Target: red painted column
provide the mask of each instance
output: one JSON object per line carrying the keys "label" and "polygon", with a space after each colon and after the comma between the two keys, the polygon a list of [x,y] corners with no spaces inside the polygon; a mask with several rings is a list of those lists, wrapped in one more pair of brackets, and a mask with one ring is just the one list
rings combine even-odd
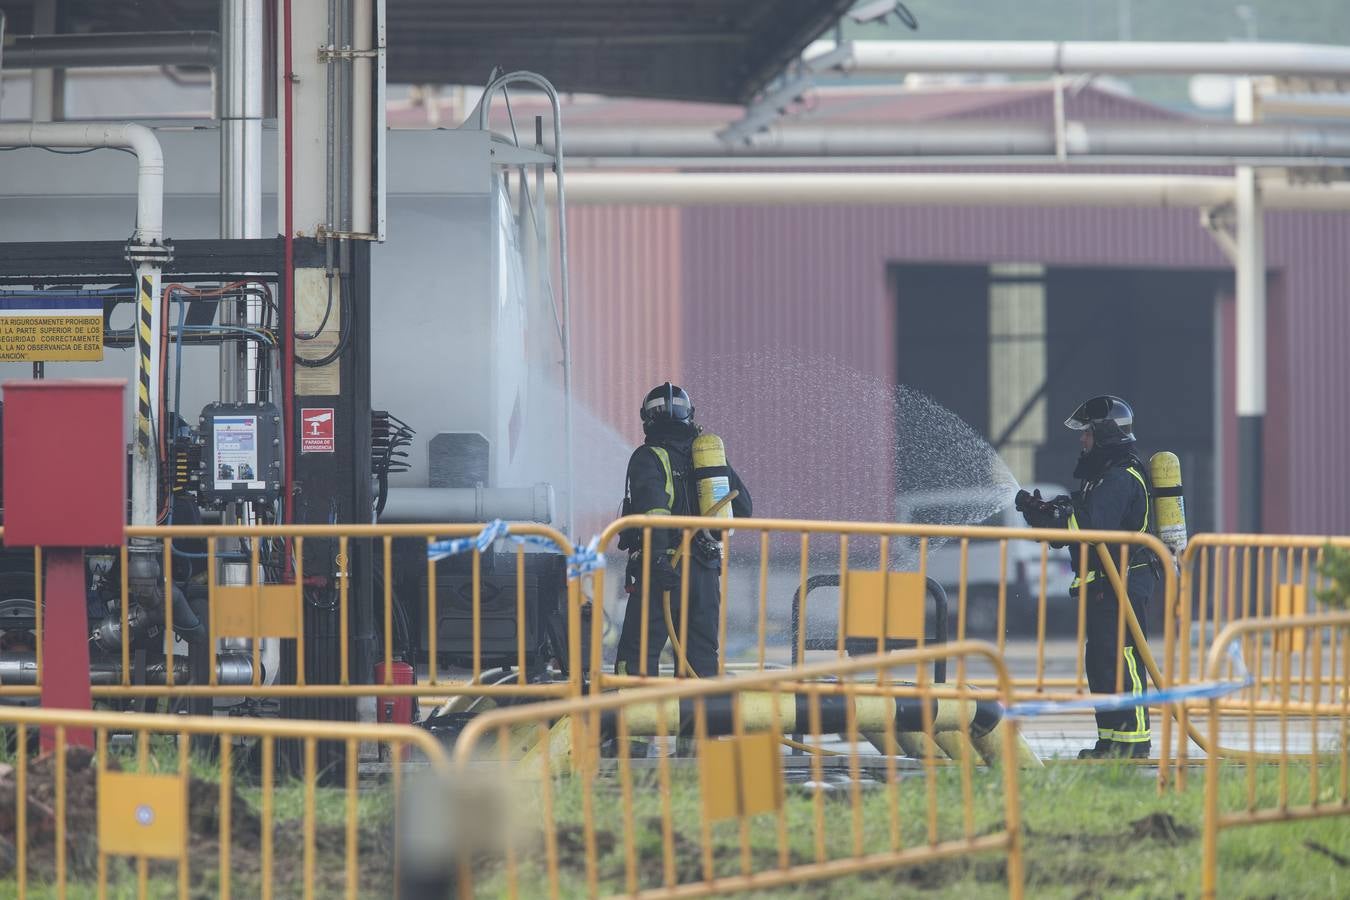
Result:
{"label": "red painted column", "polygon": [[[4,546],[44,548],[43,609],[41,636],[42,664],[38,673],[42,706],[49,709],[89,710],[92,705],[83,547],[109,547],[123,544],[127,497],[124,407],[125,381],[104,379],[5,381],[3,428],[4,463],[3,484]],[[66,744],[93,747],[93,731],[86,727],[66,730]],[[44,751],[55,747],[55,726],[44,726],[40,737]]]}
{"label": "red painted column", "polygon": [[[43,665],[41,676],[41,703],[44,708],[86,710],[92,707],[90,676],[89,636],[86,605],[83,551],[79,548],[59,547],[44,552],[45,570],[43,631],[42,635]],[[92,729],[66,729],[66,746],[94,747]],[[43,752],[54,750],[56,743],[55,728],[45,726],[40,734]]]}

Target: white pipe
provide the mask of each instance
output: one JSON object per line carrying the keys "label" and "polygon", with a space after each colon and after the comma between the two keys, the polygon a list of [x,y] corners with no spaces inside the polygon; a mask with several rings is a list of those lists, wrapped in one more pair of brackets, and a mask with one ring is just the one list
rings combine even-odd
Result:
{"label": "white pipe", "polygon": [[137,207],[137,227],[133,242],[146,245],[159,244],[163,238],[163,187],[164,165],[162,149],[154,133],[144,126],[127,123],[26,123],[22,124],[0,124],[0,146],[23,146],[65,148],[109,148],[129,150],[136,155],[138,164]]}
{"label": "white pipe", "polygon": [[261,173],[264,65],[264,27],[266,23],[262,0],[225,0],[222,6],[222,45],[220,74],[221,96],[221,222],[220,233],[223,238],[258,238],[262,236],[261,225],[262,182]]}
{"label": "white pipe", "polygon": [[[219,77],[221,88],[220,130],[221,144],[220,191],[220,237],[227,239],[249,239],[262,237],[262,133],[265,19],[262,0],[225,0],[221,5],[221,47]],[[245,346],[242,377],[235,345],[228,341],[219,346],[220,398],[227,402],[257,402],[260,358],[258,345],[250,340]],[[243,324],[256,328],[261,320],[261,302],[251,299],[246,302]],[[222,325],[239,324],[233,304],[222,304],[220,311]]]}
{"label": "white pipe", "polygon": [[[568,180],[568,201],[581,204],[672,205],[881,205],[1202,208],[1234,201],[1234,178],[1222,176],[1152,175],[1059,175],[968,173],[959,174],[758,172],[754,173],[666,173],[575,172]],[[1339,186],[1294,186],[1278,181],[1262,185],[1264,204],[1267,208],[1336,211],[1350,210],[1350,188]]]}
{"label": "white pipe", "polygon": [[[899,41],[874,40],[847,42],[852,51],[833,67],[865,76],[915,72],[944,73],[1186,74],[1276,75],[1313,77],[1342,77],[1350,73],[1350,47],[1312,44],[1247,42],[1219,43],[1181,42],[983,41]],[[817,41],[808,46],[803,56],[806,65],[838,48],[833,41]]]}
{"label": "white pipe", "polygon": [[1185,157],[1308,160],[1350,157],[1350,128],[1318,125],[1243,125],[1200,123],[1116,123],[1064,121],[1062,104],[1057,99],[1055,122],[943,122],[867,127],[790,125],[770,127],[745,141],[729,142],[698,126],[662,126],[647,128],[585,127],[569,131],[566,148],[570,157],[672,158],[747,157],[752,165],[758,158],[855,156],[878,157],[1072,157]]}
{"label": "white pipe", "polygon": [[[1263,191],[1254,169],[1245,166],[1236,168],[1235,182],[1236,241],[1237,245],[1236,276],[1236,332],[1237,378],[1236,412],[1238,416],[1259,416],[1264,414],[1266,405],[1266,304],[1265,261],[1262,206]],[[1235,98],[1235,118],[1241,122],[1252,122],[1255,117],[1255,90],[1251,79],[1241,79]]]}
{"label": "white pipe", "polygon": [[390,487],[380,521],[386,523],[486,522],[498,518],[509,521],[529,521],[547,524],[553,521],[555,510],[554,490],[549,483],[538,483],[532,487],[510,488],[492,488],[480,486],[468,488]]}
{"label": "white pipe", "polygon": [[106,148],[129,150],[138,158],[137,226],[132,238],[131,255],[136,262],[137,310],[137,351],[135,355],[136,429],[132,492],[132,525],[155,525],[157,518],[158,482],[154,411],[158,409],[160,385],[155,369],[160,353],[161,306],[159,302],[161,261],[154,252],[162,249],[164,160],[161,146],[151,129],[128,123],[34,123],[17,125],[0,125],[0,145],[79,149]]}
{"label": "white pipe", "polygon": [[[1266,407],[1266,275],[1263,212],[1263,190],[1255,170],[1248,165],[1235,169],[1236,269],[1236,296],[1235,300],[1237,383],[1236,387],[1238,528],[1245,533],[1261,532],[1263,526],[1262,507],[1264,473],[1263,452],[1264,415]],[[1238,80],[1234,109],[1235,120],[1251,123],[1257,118],[1255,85],[1250,77]]]}
{"label": "white pipe", "polygon": [[[352,160],[351,191],[352,217],[351,230],[357,233],[366,234],[372,232],[372,165],[374,117],[378,114],[374,108],[372,100],[376,59],[363,57],[352,60],[352,139],[351,156]],[[354,0],[352,47],[359,52],[373,49],[374,15],[373,0]]]}

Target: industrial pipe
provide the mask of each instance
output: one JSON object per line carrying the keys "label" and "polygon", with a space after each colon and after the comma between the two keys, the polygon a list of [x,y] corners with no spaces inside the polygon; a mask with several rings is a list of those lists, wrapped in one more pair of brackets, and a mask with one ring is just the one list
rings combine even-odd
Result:
{"label": "industrial pipe", "polygon": [[[1267,378],[1267,331],[1266,262],[1263,207],[1271,205],[1256,170],[1249,166],[1240,166],[1235,171],[1235,314],[1237,447],[1238,525],[1243,533],[1262,532],[1263,456],[1263,427],[1266,404]],[[1253,122],[1256,115],[1256,88],[1251,78],[1240,79],[1235,99],[1235,117],[1242,122]]]}
{"label": "industrial pipe", "polygon": [[701,127],[616,128],[602,127],[575,129],[568,133],[567,150],[572,157],[620,158],[863,157],[1055,157],[1061,148],[1068,156],[1200,158],[1223,160],[1253,159],[1324,164],[1331,160],[1350,160],[1350,129],[1313,125],[1243,125],[1223,124],[1067,122],[1062,149],[1052,122],[1016,121],[989,123],[971,122],[911,124],[899,127],[817,126],[775,126],[758,133],[747,142],[727,142]]}
{"label": "industrial pipe", "polygon": [[485,522],[495,519],[552,523],[555,515],[555,500],[553,486],[547,483],[537,483],[533,487],[515,488],[447,488],[391,487],[380,521],[387,523],[410,523]]}
{"label": "industrial pipe", "polygon": [[847,42],[815,41],[803,52],[803,61],[809,70],[814,59],[821,69],[836,69],[861,75],[881,75],[901,73],[961,73],[1169,74],[1271,75],[1305,77],[1344,77],[1350,74],[1350,47],[1298,43],[1222,42],[950,41],[902,41],[872,40]]}
{"label": "industrial pipe", "polygon": [[[224,239],[249,239],[262,237],[262,155],[263,71],[265,18],[262,0],[223,0],[220,6],[221,36],[219,76],[220,168],[220,237]],[[256,341],[247,341],[242,358],[233,345],[222,343],[219,350],[219,398],[224,402],[256,402],[260,356]],[[233,304],[222,304],[219,311],[221,325],[258,327],[261,303],[250,299],[241,319]]]}
{"label": "industrial pipe", "polygon": [[131,524],[149,526],[157,523],[158,464],[153,413],[158,407],[161,380],[153,370],[159,359],[161,306],[159,302],[161,269],[167,253],[163,243],[163,203],[164,157],[159,141],[150,129],[136,124],[100,123],[33,123],[0,125],[0,146],[62,148],[111,148],[130,151],[138,158],[137,223],[129,248],[129,257],[135,266],[137,298],[137,350],[135,357],[136,431],[132,483],[132,507]]}
{"label": "industrial pipe", "polygon": [[219,41],[216,33],[201,31],[176,31],[170,32],[16,35],[10,37],[3,56],[3,69],[91,68],[96,67],[140,67],[150,65],[215,67],[220,53]]}
{"label": "industrial pipe", "polygon": [[[996,699],[926,699],[915,697],[855,696],[827,696],[816,697],[814,715],[819,720],[818,734],[845,734],[854,726],[860,733],[883,734],[889,729],[904,735],[952,732],[959,733],[965,724],[974,747],[987,765],[998,765],[1003,723],[1003,708]],[[807,695],[788,692],[772,693],[749,692],[652,703],[636,703],[624,709],[624,723],[630,736],[695,735],[700,708],[707,737],[735,735],[738,712],[743,731],[762,731],[778,727],[784,734],[809,732],[813,705]],[[1040,760],[1019,740],[1019,767],[1040,767]],[[614,734],[615,713],[604,713],[601,720],[602,734]]]}
{"label": "industrial pipe", "polygon": [[[0,659],[0,686],[29,686],[38,684],[38,668],[35,654],[31,652],[7,652]],[[250,655],[241,653],[220,653],[217,657],[217,682],[223,686],[247,686],[253,684],[253,667]],[[90,663],[90,684],[98,686],[114,686],[122,684],[122,668],[120,660],[95,660]],[[144,683],[150,685],[166,684],[164,660],[147,663]],[[186,658],[175,657],[174,668],[175,684],[186,685],[193,683],[191,668]],[[260,682],[266,679],[260,676]]]}
{"label": "industrial pipe", "polygon": [[[1234,201],[1234,181],[1231,177],[1168,175],[1058,175],[970,173],[955,174],[754,172],[750,173],[648,173],[580,172],[569,178],[569,200],[581,204],[674,205],[877,205],[1210,208]],[[1263,204],[1267,209],[1341,211],[1350,209],[1350,188],[1339,186],[1294,186],[1282,181],[1262,183]]]}
{"label": "industrial pipe", "polygon": [[87,148],[111,148],[131,151],[138,159],[138,185],[137,226],[133,241],[142,244],[157,244],[163,239],[163,186],[164,164],[162,149],[154,133],[144,126],[128,123],[26,123],[22,124],[0,124],[0,146],[11,147]]}

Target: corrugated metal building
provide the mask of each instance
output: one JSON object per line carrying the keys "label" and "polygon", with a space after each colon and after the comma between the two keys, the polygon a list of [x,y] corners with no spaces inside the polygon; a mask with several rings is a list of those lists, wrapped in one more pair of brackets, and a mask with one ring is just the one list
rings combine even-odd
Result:
{"label": "corrugated metal building", "polygon": [[[1136,397],[1141,441],[1147,449],[1183,448],[1194,524],[1207,528],[1235,526],[1234,328],[1231,267],[1189,210],[1010,208],[880,207],[596,207],[571,210],[578,386],[587,402],[628,437],[637,438],[636,403],[651,382],[686,379],[707,423],[724,437],[763,514],[876,518],[894,514],[896,417],[887,392],[899,379],[935,395],[992,440],[1013,414],[993,401],[1007,387],[996,366],[1035,359],[1046,382],[1017,434],[1032,455],[1023,476],[1066,483],[1077,444],[1058,425],[1081,398],[1105,389]],[[1269,403],[1266,427],[1264,528],[1271,531],[1343,533],[1350,529],[1350,473],[1343,461],[1350,438],[1350,303],[1350,214],[1274,213],[1267,215],[1269,291]],[[901,94],[864,91],[823,97],[808,116],[811,121],[889,122],[941,118],[1050,119],[1051,95],[1043,84]],[[672,107],[611,100],[567,119],[609,124],[729,119],[726,107]],[[1068,98],[1068,116],[1079,119],[1170,118],[1173,114],[1091,86]],[[1025,284],[1035,272],[1037,325],[1030,333],[995,334],[996,284]],[[1022,264],[1008,281],[1001,264]]]}

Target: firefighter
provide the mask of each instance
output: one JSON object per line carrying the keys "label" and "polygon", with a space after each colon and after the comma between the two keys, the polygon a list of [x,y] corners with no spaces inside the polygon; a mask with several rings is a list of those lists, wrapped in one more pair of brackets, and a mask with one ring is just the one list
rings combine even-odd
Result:
{"label": "firefighter", "polygon": [[[1080,433],[1083,448],[1073,475],[1080,480],[1080,490],[1048,500],[1023,490],[1017,494],[1015,504],[1031,527],[1148,532],[1152,493],[1147,470],[1136,452],[1132,409],[1122,398],[1102,394],[1083,403],[1064,424]],[[1129,628],[1120,647],[1117,596],[1094,549],[1088,555],[1086,613],[1084,659],[1090,689],[1095,693],[1115,693],[1118,665],[1124,669],[1122,685],[1136,696],[1144,692],[1146,672]],[[1079,752],[1079,759],[1117,757],[1148,758],[1152,746],[1147,707],[1142,706],[1096,713],[1098,732],[1096,746]],[[1160,564],[1152,552],[1140,546],[1130,556],[1126,591],[1142,632],[1146,629],[1146,609],[1161,576]],[[1076,575],[1070,590],[1076,597],[1080,579]]]}
{"label": "firefighter", "polygon": [[[640,412],[646,438],[629,460],[623,514],[692,516],[700,514],[693,469],[693,441],[703,431],[694,421],[694,407],[687,392],[667,381],[646,394]],[[648,634],[646,674],[658,675],[659,657],[668,640],[663,594],[669,591],[672,620],[678,637],[680,627],[682,561],[675,563],[683,532],[673,529],[652,529],[650,560],[644,558],[642,529],[631,529],[621,534],[619,548],[630,553],[624,584],[629,596],[619,641],[615,673],[636,675],[643,671],[639,663],[643,577],[650,577]],[[690,544],[687,640],[685,650],[690,668],[701,678],[718,674],[718,639],[721,551],[720,534],[701,530],[694,535]],[[730,504],[735,517],[750,517],[752,510],[750,495],[733,468],[725,466],[731,490],[738,492]]]}

